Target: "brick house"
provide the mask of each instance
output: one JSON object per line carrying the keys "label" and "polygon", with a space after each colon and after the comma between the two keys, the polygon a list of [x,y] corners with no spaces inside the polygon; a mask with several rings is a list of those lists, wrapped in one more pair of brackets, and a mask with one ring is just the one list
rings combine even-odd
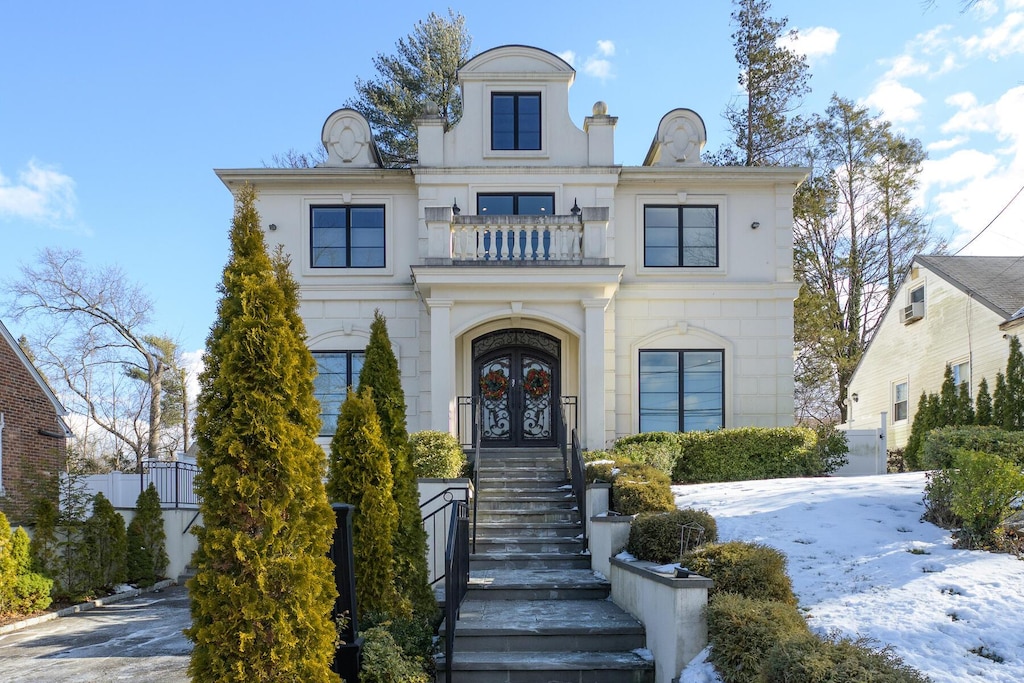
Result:
{"label": "brick house", "polygon": [[6,327],[0,322],[0,512],[4,513],[12,524],[25,524],[28,520],[28,511],[33,498],[46,489],[46,484],[54,482],[66,463],[66,440],[72,435],[64,417],[67,411]]}

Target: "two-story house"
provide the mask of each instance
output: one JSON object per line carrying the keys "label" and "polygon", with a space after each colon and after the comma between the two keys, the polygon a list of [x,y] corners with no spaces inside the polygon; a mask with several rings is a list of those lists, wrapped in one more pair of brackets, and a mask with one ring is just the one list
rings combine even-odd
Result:
{"label": "two-story house", "polygon": [[1007,256],[918,256],[914,258],[907,274],[851,378],[847,394],[848,427],[873,428],[879,425],[882,412],[886,415],[889,450],[905,446],[922,393],[939,393],[947,364],[957,384],[967,384],[974,398],[983,378],[992,394],[998,372],[1005,372],[1009,351],[1008,336],[1020,334],[1024,299],[1024,258]]}
{"label": "two-story house", "polygon": [[29,509],[36,498],[49,492],[57,499],[57,478],[66,465],[66,439],[72,435],[64,418],[67,411],[5,325],[0,321],[0,509],[13,525],[29,523]]}
{"label": "two-story house", "polygon": [[512,45],[488,50],[471,59],[460,71],[464,117],[447,133],[435,112],[418,119],[418,164],[404,169],[383,168],[368,124],[358,113],[344,108],[328,117],[321,135],[330,157],[317,168],[217,170],[218,175],[232,192],[249,182],[259,191],[258,206],[270,246],[284,245],[301,288],[301,312],[320,371],[316,387],[324,415],[323,439],[330,438],[346,386],[356,381],[375,308],[383,312],[400,363],[410,429],[458,430],[461,403],[471,396],[483,400],[483,445],[525,446],[552,443],[560,436],[556,411],[568,396],[584,448],[601,448],[618,436],[645,431],[793,424],[793,333],[792,196],[807,169],[711,167],[699,161],[707,137],[701,117],[686,108],[652,119],[653,142],[641,166],[616,165],[614,143],[616,120],[599,101],[580,129],[569,117],[569,89],[576,73],[564,60],[542,49]]}

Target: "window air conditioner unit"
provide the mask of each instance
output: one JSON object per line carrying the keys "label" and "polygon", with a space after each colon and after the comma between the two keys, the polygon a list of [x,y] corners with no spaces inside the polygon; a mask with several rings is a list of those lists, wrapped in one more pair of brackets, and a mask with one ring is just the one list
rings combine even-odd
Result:
{"label": "window air conditioner unit", "polygon": [[902,320],[904,324],[909,324],[923,318],[924,316],[924,302],[915,302],[903,308]]}

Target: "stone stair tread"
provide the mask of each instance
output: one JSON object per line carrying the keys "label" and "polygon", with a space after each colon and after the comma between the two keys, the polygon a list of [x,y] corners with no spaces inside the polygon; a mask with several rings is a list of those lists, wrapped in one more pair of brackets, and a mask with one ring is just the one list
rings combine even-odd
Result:
{"label": "stone stair tread", "polygon": [[493,589],[534,588],[559,589],[605,587],[610,585],[608,581],[588,569],[532,569],[527,568],[514,570],[502,569],[483,569],[472,572],[469,581],[469,589]]}
{"label": "stone stair tread", "polygon": [[456,632],[456,638],[478,635],[552,634],[563,633],[585,634],[608,633],[643,633],[643,626],[634,618],[609,600],[572,601],[568,607],[565,600],[515,600],[503,601],[471,598],[467,597],[462,604]]}
{"label": "stone stair tread", "polygon": [[574,671],[584,669],[610,669],[645,670],[654,668],[654,663],[644,649],[624,652],[494,652],[461,652],[455,659],[453,670],[490,670],[502,668],[528,670]]}

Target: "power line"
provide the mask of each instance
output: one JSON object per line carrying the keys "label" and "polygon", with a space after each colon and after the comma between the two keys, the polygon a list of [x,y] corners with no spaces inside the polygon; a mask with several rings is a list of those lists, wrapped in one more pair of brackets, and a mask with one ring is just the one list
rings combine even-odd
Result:
{"label": "power line", "polygon": [[1013,196],[987,225],[958,250],[952,256],[956,256],[965,249],[986,231],[1024,191],[1024,186],[1023,184],[1014,196]]}

